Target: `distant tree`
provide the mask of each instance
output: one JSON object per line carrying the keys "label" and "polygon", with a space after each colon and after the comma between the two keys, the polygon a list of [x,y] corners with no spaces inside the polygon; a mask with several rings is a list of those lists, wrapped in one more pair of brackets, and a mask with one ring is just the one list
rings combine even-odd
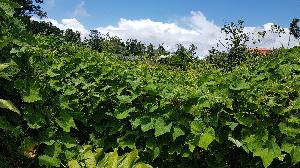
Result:
{"label": "distant tree", "polygon": [[50,22],[40,21],[42,22],[31,20],[27,23],[27,27],[28,31],[34,34],[52,35],[57,36],[61,36],[63,35],[63,31],[55,26]]}
{"label": "distant tree", "polygon": [[194,58],[196,54],[197,46],[195,44],[191,44],[188,50],[188,51],[192,56]]}
{"label": "distant tree", "polygon": [[71,42],[78,43],[81,41],[80,35],[81,37],[80,32],[76,31],[75,33],[72,29],[67,29],[66,31],[65,29],[64,36],[64,37],[67,42]]}
{"label": "distant tree", "polygon": [[294,18],[290,24],[289,31],[290,31],[290,35],[292,35],[295,37],[293,38],[299,39],[300,37],[300,29],[298,25],[298,24],[300,20],[300,19],[296,18]]}
{"label": "distant tree", "polygon": [[168,55],[171,53],[169,52],[164,48],[163,44],[160,44],[157,49],[157,53],[158,57],[162,55]]}
{"label": "distant tree", "polygon": [[188,49],[183,46],[182,44],[178,44],[177,46],[177,50],[174,53],[166,55],[160,55],[165,57],[159,57],[161,58],[157,61],[160,63],[166,64],[171,66],[179,68],[182,70],[186,70],[189,65],[189,63],[193,62],[195,60],[194,56],[196,53],[196,49],[198,48],[194,45],[191,45]]}
{"label": "distant tree", "polygon": [[36,15],[40,17],[44,17],[46,16],[46,12],[42,11],[40,4],[44,3],[44,0],[11,0],[11,1],[19,4],[20,6],[21,4],[21,8],[17,9],[15,15],[18,16],[24,16],[29,17],[33,15]]}
{"label": "distant tree", "polygon": [[227,50],[226,52],[220,51],[215,48],[213,48],[209,51],[210,53],[207,59],[209,62],[215,65],[220,68],[222,68],[226,71],[230,71],[237,65],[246,60],[247,45],[246,44],[250,39],[250,33],[246,33],[244,30],[244,22],[240,20],[239,19],[238,23],[231,22],[230,24],[224,25],[224,27],[220,30],[226,34],[225,43],[219,42],[218,46],[221,45]]}
{"label": "distant tree", "polygon": [[128,39],[126,42],[126,49],[128,54],[133,56],[136,57],[144,57],[144,56],[146,49],[145,44],[142,43],[142,42],[135,39]]}
{"label": "distant tree", "polygon": [[125,49],[125,44],[119,37],[115,36],[110,36],[108,32],[105,37],[105,40],[103,42],[103,51],[105,51],[111,53],[122,55],[125,53],[126,47]]}
{"label": "distant tree", "polygon": [[154,45],[153,44],[149,44],[149,46],[148,44],[146,48],[147,58],[151,60],[155,60],[155,56],[156,58],[155,53]]}
{"label": "distant tree", "polygon": [[105,39],[98,30],[90,30],[89,38],[85,39],[84,43],[91,47],[91,49],[95,50],[99,52],[102,52],[103,48],[103,42]]}

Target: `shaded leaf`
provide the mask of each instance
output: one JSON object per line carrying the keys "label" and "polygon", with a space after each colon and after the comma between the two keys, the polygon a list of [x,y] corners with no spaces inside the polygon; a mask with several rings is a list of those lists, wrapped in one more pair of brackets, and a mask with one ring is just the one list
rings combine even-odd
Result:
{"label": "shaded leaf", "polygon": [[18,113],[16,114],[20,114],[20,111],[14,106],[12,102],[8,100],[0,99],[0,108],[4,108],[12,111]]}

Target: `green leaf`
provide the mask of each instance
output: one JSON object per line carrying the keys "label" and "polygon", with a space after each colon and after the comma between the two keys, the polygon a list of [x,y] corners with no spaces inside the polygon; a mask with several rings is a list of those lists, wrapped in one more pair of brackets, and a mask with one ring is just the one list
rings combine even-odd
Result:
{"label": "green leaf", "polygon": [[282,146],[281,147],[282,150],[290,154],[293,149],[295,145],[289,143],[283,142]]}
{"label": "green leaf", "polygon": [[173,140],[176,140],[177,138],[178,137],[186,134],[185,133],[180,127],[174,127],[173,138]]}
{"label": "green leaf", "polygon": [[213,128],[211,127],[209,127],[209,129],[208,127],[200,137],[199,146],[205,149],[206,151],[208,148],[208,147],[211,143],[212,142],[215,140],[215,132]]}
{"label": "green leaf", "polygon": [[167,125],[162,117],[161,117],[157,119],[156,119],[154,127],[155,129],[155,137],[157,137],[164,134],[168,132],[170,132],[172,125],[172,123],[171,123]]}
{"label": "green leaf", "polygon": [[123,149],[126,147],[131,148],[129,149],[134,149],[136,145],[135,142],[134,133],[130,134],[129,134],[117,139],[117,143],[118,142],[120,147]]}
{"label": "green leaf", "polygon": [[125,95],[120,95],[122,96],[117,96],[117,98],[118,98],[120,103],[123,104],[127,104],[132,102],[133,98],[131,96]]}
{"label": "green leaf", "polygon": [[156,159],[159,155],[160,153],[160,148],[158,146],[160,145],[156,143],[153,139],[149,139],[146,143],[146,147],[150,149],[152,154],[152,160]]}
{"label": "green leaf", "polygon": [[143,124],[141,126],[141,130],[144,132],[146,132],[150,130],[150,129],[154,129],[155,121],[155,119],[151,118],[150,122],[144,124],[144,122],[142,122]]}
{"label": "green leaf", "polygon": [[291,155],[292,161],[292,162],[294,165],[298,163],[299,161],[300,163],[300,146],[297,146],[297,145],[285,142],[284,141],[281,147],[281,149],[287,153],[289,153]]}
{"label": "green leaf", "polygon": [[246,126],[251,127],[255,121],[255,118],[253,116],[249,116],[245,114],[241,113],[236,113],[234,116],[235,119],[241,124]]}
{"label": "green leaf", "polygon": [[24,94],[23,97],[24,102],[31,103],[42,100],[42,98],[39,94],[39,89],[34,87],[30,87],[29,92]]}
{"label": "green leaf", "polygon": [[76,93],[77,91],[76,87],[74,86],[68,86],[66,90],[64,91],[64,95],[72,95]]}
{"label": "green leaf", "polygon": [[204,122],[199,120],[195,120],[197,121],[193,121],[190,126],[191,126],[191,132],[195,135],[201,135],[206,128],[206,126]]}
{"label": "green leaf", "polygon": [[264,168],[265,167],[267,167],[272,163],[273,159],[282,157],[281,156],[281,150],[276,141],[275,137],[271,136],[273,137],[269,138],[266,142],[261,141],[260,136],[253,135],[249,135],[251,136],[246,137],[244,141],[243,141],[248,148],[253,154],[255,156],[259,156],[263,161]]}
{"label": "green leaf", "polygon": [[85,167],[86,166],[88,168],[96,168],[97,163],[96,158],[95,156],[97,155],[90,150],[88,150],[84,152]]}
{"label": "green leaf", "polygon": [[228,137],[228,140],[234,143],[237,147],[241,147],[243,144],[239,141],[238,140],[233,138],[234,137]]}
{"label": "green leaf", "polygon": [[106,168],[118,168],[118,154],[116,149],[115,151],[107,154],[105,156],[99,163],[98,161],[97,167]]}
{"label": "green leaf", "polygon": [[297,128],[297,127],[292,126],[292,125],[281,122],[279,125],[278,125],[281,132],[282,133],[286,135],[294,138],[299,134],[300,134],[300,127]]}
{"label": "green leaf", "polygon": [[153,168],[151,165],[140,162],[136,164],[131,168]]}
{"label": "green leaf", "polygon": [[232,131],[238,126],[238,123],[232,122],[226,122],[226,125],[229,126]]}
{"label": "green leaf", "polygon": [[131,124],[134,129],[135,129],[139,126],[141,125],[141,119],[140,118],[136,118],[136,119],[131,121]]}
{"label": "green leaf", "polygon": [[12,111],[18,113],[16,114],[20,114],[20,111],[14,106],[12,102],[8,100],[0,99],[0,108],[4,108]]}
{"label": "green leaf", "polygon": [[294,110],[295,109],[300,109],[300,97],[297,98],[292,102]]}
{"label": "green leaf", "polygon": [[65,147],[69,149],[69,148],[73,148],[73,147],[77,146],[77,144],[75,138],[71,137],[71,136],[67,134],[61,137],[61,141]]}
{"label": "green leaf", "polygon": [[39,163],[41,166],[56,167],[60,167],[60,161],[59,159],[55,157],[51,157],[46,155],[41,155],[43,156],[39,156]]}
{"label": "green leaf", "polygon": [[0,2],[0,8],[4,10],[6,14],[12,17],[15,12],[13,4],[14,6],[15,3]]}
{"label": "green leaf", "polygon": [[69,168],[81,168],[81,167],[77,161],[76,160],[72,160],[68,162],[68,164]]}
{"label": "green leaf", "polygon": [[0,64],[0,72],[1,72],[5,69],[10,66],[10,64],[4,63],[2,64]]}
{"label": "green leaf", "polygon": [[292,161],[293,164],[295,165],[300,162],[300,146],[295,146],[291,153]]}
{"label": "green leaf", "polygon": [[38,129],[47,124],[45,118],[45,116],[40,112],[42,111],[36,111],[32,108],[27,108],[29,109],[24,109],[24,118],[27,122],[27,124],[30,128],[34,129]]}
{"label": "green leaf", "polygon": [[123,159],[120,159],[118,163],[118,168],[131,168],[135,165],[134,164],[139,157],[138,156],[138,151],[135,149],[133,150],[129,153],[123,156]]}
{"label": "green leaf", "polygon": [[11,65],[16,66],[16,63],[12,62],[8,63],[6,63],[0,64],[0,78],[3,78],[7,80],[11,81],[11,78],[10,77],[14,74],[16,74],[16,70],[13,71],[9,70],[6,71],[7,68],[13,66]]}
{"label": "green leaf", "polygon": [[76,128],[76,126],[74,120],[72,116],[65,112],[61,112],[63,113],[60,113],[60,117],[55,119],[56,123],[66,132],[70,132],[70,128]]}
{"label": "green leaf", "polygon": [[130,117],[130,113],[136,111],[135,107],[128,109],[124,111],[123,112],[116,115],[116,118],[119,119],[124,119],[128,117],[129,115]]}
{"label": "green leaf", "polygon": [[237,80],[239,81],[235,81],[235,82],[231,84],[229,88],[232,90],[236,90],[236,91],[249,89],[250,87],[249,83],[248,83],[244,80]]}

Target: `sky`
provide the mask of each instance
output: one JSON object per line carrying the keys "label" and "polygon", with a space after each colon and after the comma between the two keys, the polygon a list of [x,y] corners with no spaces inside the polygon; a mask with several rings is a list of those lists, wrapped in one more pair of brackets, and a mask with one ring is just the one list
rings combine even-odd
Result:
{"label": "sky", "polygon": [[[246,31],[252,31],[269,30],[273,23],[277,24],[287,29],[292,18],[300,18],[300,0],[46,0],[45,4],[41,6],[48,14],[48,18],[43,19],[51,22],[58,27],[62,29],[71,28],[80,32],[85,38],[91,29],[96,29],[103,33],[108,33],[119,36],[125,40],[129,38],[136,38],[146,43],[152,43],[157,45],[162,43],[171,49],[175,49],[176,44],[180,43],[187,46],[193,43],[198,46],[198,52],[200,56],[206,55],[209,49],[215,45],[219,39],[225,39],[224,34],[220,33],[220,28],[225,24],[239,20],[245,20]],[[267,48],[279,47],[288,43],[288,35],[284,35],[279,38],[275,34],[270,34],[260,45],[252,47],[269,47]],[[295,41],[292,41],[291,45],[299,44]]]}

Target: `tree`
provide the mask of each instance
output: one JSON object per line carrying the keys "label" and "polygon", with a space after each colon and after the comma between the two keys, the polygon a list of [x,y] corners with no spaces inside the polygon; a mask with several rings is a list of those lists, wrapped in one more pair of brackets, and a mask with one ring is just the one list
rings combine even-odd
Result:
{"label": "tree", "polygon": [[35,34],[51,35],[58,36],[62,36],[64,32],[55,26],[50,22],[40,21],[42,22],[32,20],[29,20],[28,24],[27,22],[27,30],[32,33]]}
{"label": "tree", "polygon": [[146,49],[147,57],[151,60],[155,60],[155,54],[154,45],[152,44],[148,44],[150,45],[147,45]]}
{"label": "tree", "polygon": [[163,45],[164,44],[160,44],[157,49],[157,52],[158,56],[164,55],[168,55],[171,54],[167,51],[166,50]]}
{"label": "tree", "polygon": [[75,33],[72,29],[67,29],[64,33],[64,37],[67,42],[71,42],[78,43],[81,41],[80,35],[81,37],[80,32],[76,31]]}
{"label": "tree", "polygon": [[87,39],[85,39],[85,43],[89,46],[90,46],[92,50],[95,50],[99,52],[102,52],[103,48],[103,41],[105,40],[101,34],[98,30],[90,30],[89,38]]}
{"label": "tree", "polygon": [[300,29],[298,25],[298,24],[300,20],[300,19],[296,18],[294,18],[290,24],[289,31],[290,29],[290,35],[292,35],[297,39],[299,39],[300,37]]}
{"label": "tree", "polygon": [[134,57],[138,56],[139,57],[143,57],[145,53],[146,49],[145,45],[142,42],[135,39],[128,39],[126,42],[126,49],[129,55],[133,55]]}
{"label": "tree", "polygon": [[15,17],[16,16],[29,16],[36,15],[40,17],[44,17],[46,16],[46,12],[42,11],[40,4],[44,3],[44,0],[13,0],[11,1],[17,3],[22,6],[21,7],[20,9],[16,9]]}
{"label": "tree", "polygon": [[111,36],[109,35],[111,34],[107,33],[104,41],[103,42],[103,51],[109,52],[110,53],[119,54],[123,55],[124,54],[126,49],[125,50],[125,45],[123,41],[119,37],[115,36]]}
{"label": "tree", "polygon": [[250,33],[246,33],[244,30],[244,22],[240,20],[239,20],[237,24],[233,22],[224,26],[221,30],[226,34],[225,43],[225,44],[220,41],[219,42],[227,51],[227,53],[222,51],[217,50],[216,48],[212,48],[209,52],[210,52],[209,57],[206,59],[211,63],[215,65],[220,68],[222,68],[226,71],[231,71],[234,67],[238,65],[242,62],[246,60],[246,56],[245,55],[247,50],[247,46],[246,43],[251,40],[250,39]]}

